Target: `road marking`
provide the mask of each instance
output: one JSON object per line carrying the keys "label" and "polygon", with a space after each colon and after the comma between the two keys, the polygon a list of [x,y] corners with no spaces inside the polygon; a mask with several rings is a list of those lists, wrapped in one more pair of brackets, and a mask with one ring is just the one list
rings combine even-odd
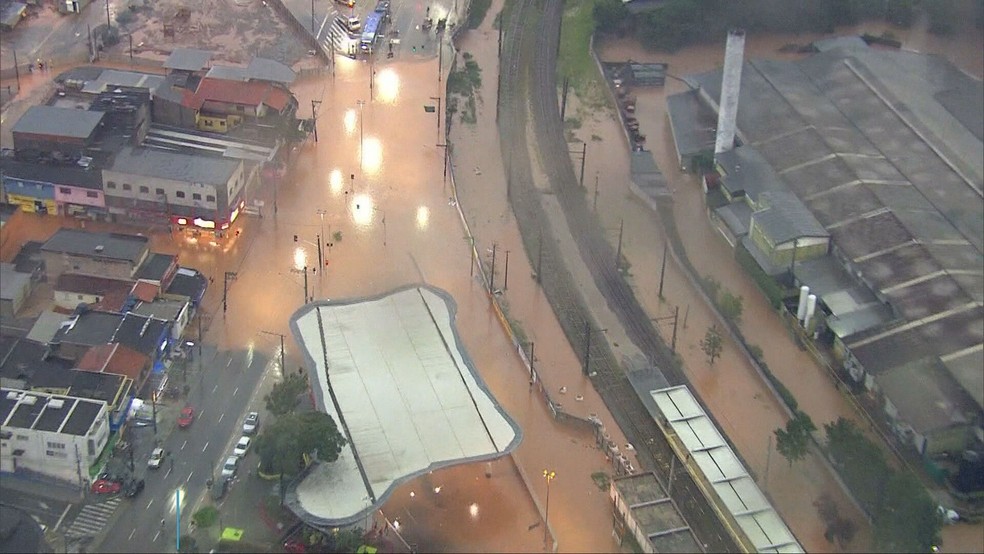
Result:
{"label": "road marking", "polygon": [[136,529],[133,529],[130,534],[128,538],[128,541],[132,541],[134,534],[135,536]]}
{"label": "road marking", "polygon": [[44,502],[43,501],[39,501],[39,505],[42,509],[46,511],[50,510],[50,506]]}
{"label": "road marking", "polygon": [[209,444],[210,443],[206,442],[204,447],[203,448],[203,454],[207,448]]}
{"label": "road marking", "polygon": [[187,444],[187,440],[185,440],[181,448],[181,450],[183,450]]}
{"label": "road marking", "polygon": [[227,363],[227,368],[229,368],[231,366],[232,360],[231,356]]}
{"label": "road marking", "polygon": [[154,501],[152,498],[148,503],[145,509],[148,510],[149,510]]}
{"label": "road marking", "polygon": [[156,542],[159,537],[160,537],[161,533],[161,531],[157,531],[153,539],[153,542]]}
{"label": "road marking", "polygon": [[234,396],[237,395],[239,388],[240,387],[236,387],[236,389],[234,391]]}
{"label": "road marking", "polygon": [[213,388],[212,394],[213,393],[215,393],[218,387],[217,383]]}
{"label": "road marking", "polygon": [[195,471],[191,471],[189,474],[187,479],[186,482],[190,482],[192,476],[194,472]]}
{"label": "road marking", "polygon": [[221,415],[220,413],[220,417],[218,421],[220,424],[224,416],[224,413],[222,413]]}
{"label": "road marking", "polygon": [[56,532],[60,527],[72,506],[73,505],[69,504],[65,508],[61,516],[56,523],[53,529]]}
{"label": "road marking", "polygon": [[[205,409],[203,409],[199,411],[198,416],[200,418],[202,417],[205,411]],[[214,393],[214,390],[213,391]]]}
{"label": "road marking", "polygon": [[168,468],[167,473],[166,471],[165,476],[164,478],[166,479],[169,475],[171,471],[171,468]]}

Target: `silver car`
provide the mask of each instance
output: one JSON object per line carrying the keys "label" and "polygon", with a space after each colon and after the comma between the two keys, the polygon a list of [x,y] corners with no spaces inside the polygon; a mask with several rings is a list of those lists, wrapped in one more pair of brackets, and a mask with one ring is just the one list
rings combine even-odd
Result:
{"label": "silver car", "polygon": [[226,460],[221,471],[221,477],[224,479],[234,477],[238,469],[239,457],[235,456],[229,456]]}
{"label": "silver car", "polygon": [[250,435],[254,434],[257,430],[259,426],[259,416],[258,412],[249,412],[245,418],[243,424],[242,430],[245,435]]}

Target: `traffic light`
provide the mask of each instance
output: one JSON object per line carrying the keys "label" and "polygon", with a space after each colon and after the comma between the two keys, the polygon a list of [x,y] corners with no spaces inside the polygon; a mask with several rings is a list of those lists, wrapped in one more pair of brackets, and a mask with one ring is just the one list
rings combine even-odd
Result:
{"label": "traffic light", "polygon": [[298,242],[298,235],[296,234],[293,235],[293,240],[295,243]]}

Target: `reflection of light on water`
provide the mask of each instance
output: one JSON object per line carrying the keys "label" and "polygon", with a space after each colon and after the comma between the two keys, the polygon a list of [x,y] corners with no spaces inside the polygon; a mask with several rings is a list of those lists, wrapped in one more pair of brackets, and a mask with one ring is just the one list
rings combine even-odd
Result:
{"label": "reflection of light on water", "polygon": [[180,493],[180,499],[183,506],[187,504],[187,500],[184,485],[178,487],[174,490],[170,496],[169,501],[169,511],[172,513],[176,513]]}
{"label": "reflection of light on water", "polygon": [[435,494],[439,494],[441,492],[441,488],[443,488],[439,486],[434,488],[434,492]]}
{"label": "reflection of light on water", "polygon": [[364,194],[359,194],[354,199],[351,205],[351,209],[352,217],[356,225],[363,226],[367,226],[372,222],[374,209],[374,204],[372,198]]}
{"label": "reflection of light on water", "polygon": [[343,75],[348,76],[352,75],[361,65],[357,60],[344,56],[336,56],[334,62],[335,66],[335,70]]}
{"label": "reflection of light on water", "polygon": [[355,132],[356,128],[357,120],[357,114],[355,109],[349,109],[345,112],[343,121],[346,134],[351,135]]}
{"label": "reflection of light on water", "polygon": [[343,183],[343,177],[341,171],[338,169],[333,169],[329,175],[329,181],[330,189],[333,194],[337,194],[341,191]]}
{"label": "reflection of light on water", "polygon": [[307,266],[307,255],[305,251],[302,247],[298,246],[295,248],[293,256],[294,260],[294,269],[300,270]]}
{"label": "reflection of light on water", "polygon": [[394,520],[392,524],[395,530],[399,531],[401,525],[398,519],[396,520]]}
{"label": "reflection of light on water", "polygon": [[415,497],[415,492],[413,491],[411,491],[409,495],[410,495],[411,498]]}
{"label": "reflection of light on water", "polygon": [[472,503],[469,507],[469,515],[473,518],[477,518],[479,514],[479,507],[477,503]]}
{"label": "reflection of light on water", "polygon": [[375,174],[380,168],[382,164],[382,145],[378,138],[370,137],[363,140],[363,150],[362,163],[364,171],[371,174]]}
{"label": "reflection of light on water", "polygon": [[429,221],[429,208],[425,206],[421,206],[417,208],[416,219],[416,223],[418,228],[422,230],[427,228]]}
{"label": "reflection of light on water", "polygon": [[392,103],[396,100],[399,93],[400,81],[399,77],[395,71],[391,68],[387,68],[378,72],[376,76],[376,82],[378,91],[377,96],[378,100],[385,103]]}

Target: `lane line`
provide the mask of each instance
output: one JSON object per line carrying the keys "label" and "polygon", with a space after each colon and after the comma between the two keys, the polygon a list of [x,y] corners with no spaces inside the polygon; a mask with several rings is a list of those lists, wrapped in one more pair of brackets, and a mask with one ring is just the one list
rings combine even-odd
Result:
{"label": "lane line", "polygon": [[64,519],[72,506],[72,504],[68,504],[53,528],[53,531],[57,531],[62,523],[63,523]]}
{"label": "lane line", "polygon": [[236,387],[236,389],[234,391],[233,396],[236,396],[238,392],[239,388],[240,387]]}
{"label": "lane line", "polygon": [[156,542],[160,536],[162,531],[158,530],[153,539],[153,542]]}
{"label": "lane line", "polygon": [[216,391],[218,387],[218,384],[216,384],[213,388],[212,393],[214,394]]}
{"label": "lane line", "polygon": [[218,422],[221,423],[221,422],[224,417],[224,413],[221,413]]}
{"label": "lane line", "polygon": [[131,532],[128,538],[128,541],[132,541],[134,534],[135,536],[136,529],[134,528]]}
{"label": "lane line", "polygon": [[207,448],[209,444],[209,442],[206,442],[204,448],[203,446],[202,452],[204,453]]}
{"label": "lane line", "polygon": [[194,471],[191,471],[189,474],[187,479],[186,482],[190,482],[191,479],[193,474],[194,474]]}
{"label": "lane line", "polygon": [[186,440],[185,440],[180,449],[183,450],[186,446],[188,441]]}
{"label": "lane line", "polygon": [[227,362],[227,368],[229,368],[231,366],[232,360],[231,356]]}
{"label": "lane line", "polygon": [[148,510],[149,510],[154,501],[152,498],[148,503],[145,509]]}
{"label": "lane line", "polygon": [[170,466],[165,474],[164,478],[166,479],[169,475],[171,471],[171,470]]}

